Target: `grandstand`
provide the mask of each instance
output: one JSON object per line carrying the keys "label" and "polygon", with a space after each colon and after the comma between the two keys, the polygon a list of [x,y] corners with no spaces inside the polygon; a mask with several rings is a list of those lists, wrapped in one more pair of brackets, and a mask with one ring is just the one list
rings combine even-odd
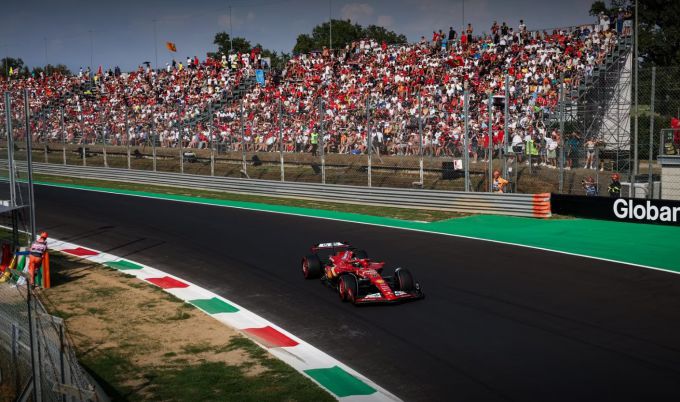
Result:
{"label": "grandstand", "polygon": [[[449,42],[438,40],[391,46],[374,40],[357,41],[341,49],[294,56],[281,71],[267,70],[265,83],[257,86],[254,73],[262,61],[257,51],[230,59],[225,55],[200,61],[194,58],[156,71],[147,66],[128,73],[101,71],[64,77],[57,74],[1,82],[3,91],[10,90],[15,96],[13,118],[22,121],[21,90],[27,88],[30,93],[34,142],[136,146],[152,145],[165,148],[211,148],[221,152],[261,152],[310,153],[316,150],[312,139],[320,132],[321,153],[359,155],[369,152],[368,136],[371,132],[374,153],[390,156],[426,155],[433,158],[462,156],[464,152],[465,115],[463,101],[464,90],[469,92],[469,154],[474,162],[502,156],[501,149],[522,153],[529,138],[545,151],[553,141],[561,148],[567,146],[558,126],[560,92],[564,92],[566,129],[581,131],[579,148],[591,137],[617,153],[629,150],[630,126],[620,122],[630,118],[630,101],[624,114],[617,105],[626,86],[625,70],[630,64],[631,44],[629,32],[598,25],[584,25],[547,31],[533,31],[492,28],[492,35]],[[506,96],[506,76],[508,80],[508,116],[498,104],[489,112],[487,98]],[[25,136],[20,124],[15,124],[14,135],[19,142]],[[557,161],[542,160],[547,167],[557,167]]]}

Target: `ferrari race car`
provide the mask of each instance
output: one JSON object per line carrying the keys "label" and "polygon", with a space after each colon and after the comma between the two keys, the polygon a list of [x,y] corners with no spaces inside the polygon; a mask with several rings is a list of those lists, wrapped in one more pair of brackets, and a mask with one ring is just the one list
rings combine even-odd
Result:
{"label": "ferrari race car", "polygon": [[337,290],[342,301],[347,301],[356,305],[376,303],[392,303],[418,299],[424,297],[420,284],[414,281],[412,274],[405,268],[396,268],[392,276],[384,276],[382,272],[385,263],[371,260],[365,251],[357,249],[346,242],[331,242],[329,243],[319,243],[311,247],[311,253],[302,259],[302,273],[306,279],[321,279],[322,283]]}

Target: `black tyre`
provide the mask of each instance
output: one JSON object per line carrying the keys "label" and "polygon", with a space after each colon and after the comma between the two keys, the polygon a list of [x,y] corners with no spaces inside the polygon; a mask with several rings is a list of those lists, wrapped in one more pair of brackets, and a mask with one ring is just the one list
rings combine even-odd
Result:
{"label": "black tyre", "polygon": [[367,252],[364,250],[355,250],[354,253],[355,258],[360,259],[365,259],[369,258]]}
{"label": "black tyre", "polygon": [[302,272],[305,279],[311,279],[320,278],[323,272],[322,265],[321,261],[317,255],[308,255],[302,259]]}
{"label": "black tyre", "polygon": [[341,300],[351,302],[353,305],[356,301],[358,293],[358,283],[356,277],[353,275],[346,274],[341,276],[339,280],[338,291],[339,291]]}
{"label": "black tyre", "polygon": [[407,292],[413,291],[415,287],[415,283],[412,275],[408,269],[402,268],[397,268],[395,271],[394,278],[395,286],[396,290]]}

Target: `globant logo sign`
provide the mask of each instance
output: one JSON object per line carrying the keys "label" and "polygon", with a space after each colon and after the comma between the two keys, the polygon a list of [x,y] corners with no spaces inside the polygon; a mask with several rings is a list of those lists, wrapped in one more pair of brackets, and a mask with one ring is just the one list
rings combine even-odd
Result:
{"label": "globant logo sign", "polygon": [[680,213],[680,207],[659,206],[652,205],[651,201],[647,200],[645,204],[637,204],[631,199],[617,199],[613,205],[613,211],[616,217],[622,219],[630,219],[656,221],[667,222],[678,222],[678,216]]}

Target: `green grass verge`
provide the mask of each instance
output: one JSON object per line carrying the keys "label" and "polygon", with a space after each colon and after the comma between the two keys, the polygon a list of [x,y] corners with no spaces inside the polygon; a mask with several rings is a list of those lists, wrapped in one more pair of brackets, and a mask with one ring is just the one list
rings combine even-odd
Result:
{"label": "green grass verge", "polygon": [[[205,324],[213,320],[192,306],[156,287],[107,267],[53,251],[50,255],[53,288],[42,290],[41,297],[50,313],[64,317],[80,363],[96,380],[113,401],[144,401],[149,400],[186,402],[203,401],[335,401],[333,397],[308,378],[273,356],[250,340],[225,327],[219,338],[225,335],[224,341],[196,341],[191,337],[175,342],[161,341],[170,328],[186,332],[186,328],[198,326],[199,330],[221,331],[222,323]],[[185,324],[183,329],[167,323],[173,320],[195,320]],[[139,357],[162,353],[151,365]],[[236,353],[247,357],[229,360],[219,357],[229,353]],[[149,302],[143,307],[135,305],[140,301],[131,299],[134,295]],[[92,329],[88,330],[81,325],[73,325],[86,318]],[[117,309],[124,299],[130,308]],[[97,331],[103,331],[107,334],[103,339]],[[121,311],[133,311],[135,314],[125,314]]]}
{"label": "green grass verge", "polygon": [[33,180],[45,182],[80,185],[150,192],[164,194],[180,195],[204,198],[289,206],[346,212],[405,220],[430,222],[443,220],[470,215],[461,213],[432,210],[420,210],[351,204],[285,198],[238,194],[223,192],[154,185],[141,184],[69,177],[40,174],[35,174]]}

